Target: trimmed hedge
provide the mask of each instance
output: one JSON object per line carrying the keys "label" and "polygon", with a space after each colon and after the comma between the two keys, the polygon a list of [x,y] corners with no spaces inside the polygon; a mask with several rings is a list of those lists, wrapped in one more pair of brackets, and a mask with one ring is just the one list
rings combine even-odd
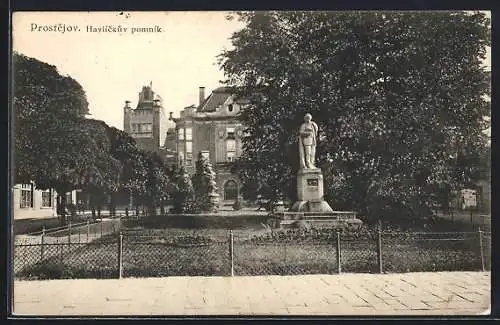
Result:
{"label": "trimmed hedge", "polygon": [[190,229],[200,229],[204,228],[217,229],[231,229],[251,227],[257,227],[262,228],[261,224],[268,224],[278,219],[276,219],[268,215],[258,214],[244,214],[233,216],[226,216],[218,214],[211,215],[209,214],[169,214],[171,215],[157,216],[150,216],[138,219],[134,219],[124,220],[124,225],[129,228],[138,227],[142,227],[152,229],[179,228]]}

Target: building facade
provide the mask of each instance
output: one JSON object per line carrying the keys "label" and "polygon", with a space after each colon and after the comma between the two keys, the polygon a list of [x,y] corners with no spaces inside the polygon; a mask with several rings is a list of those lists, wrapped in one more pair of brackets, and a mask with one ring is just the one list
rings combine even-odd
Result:
{"label": "building facade", "polygon": [[[11,202],[12,206],[13,216],[15,220],[20,219],[39,219],[57,217],[57,195],[56,191],[52,189],[44,190],[40,190],[36,189],[34,183],[30,183],[26,184],[17,184],[12,187],[12,198]],[[66,204],[75,204],[76,202],[77,191],[73,191],[66,193]]]}
{"label": "building facade", "polygon": [[130,105],[130,101],[125,101],[124,114],[124,131],[126,132],[134,138],[138,147],[144,150],[156,152],[159,152],[160,148],[160,115],[163,103],[161,97],[155,94],[151,84],[148,86],[144,86],[139,94],[138,102],[136,108],[132,109]]}
{"label": "building facade", "polygon": [[167,166],[175,166],[177,163],[177,156],[176,147],[177,149],[176,140],[176,134],[175,127],[171,128],[168,128],[167,130],[165,139],[163,147],[161,149],[162,155]]}
{"label": "building facade", "polygon": [[240,101],[235,101],[234,95],[229,92],[227,88],[222,87],[216,89],[205,99],[205,87],[199,87],[199,102],[198,106],[193,105],[185,108],[180,112],[180,117],[174,118],[170,112],[170,120],[175,121],[175,140],[177,159],[177,164],[182,164],[191,175],[195,173],[195,163],[200,153],[210,160],[216,174],[216,180],[220,196],[224,204],[229,204],[235,201],[239,195],[241,183],[237,175],[231,173],[232,162],[242,154],[242,145],[243,127],[238,118],[239,111],[246,102]]}

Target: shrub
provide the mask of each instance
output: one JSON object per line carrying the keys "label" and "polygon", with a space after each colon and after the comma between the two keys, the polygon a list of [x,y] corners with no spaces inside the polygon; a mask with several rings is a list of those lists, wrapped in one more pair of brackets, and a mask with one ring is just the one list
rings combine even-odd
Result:
{"label": "shrub", "polygon": [[240,210],[242,207],[242,205],[239,199],[237,200],[233,203],[233,206],[232,206],[234,210]]}

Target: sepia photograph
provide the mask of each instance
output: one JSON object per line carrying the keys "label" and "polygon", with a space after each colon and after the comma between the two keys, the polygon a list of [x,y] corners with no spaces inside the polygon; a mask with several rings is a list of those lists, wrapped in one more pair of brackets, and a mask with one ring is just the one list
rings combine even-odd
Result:
{"label": "sepia photograph", "polygon": [[203,11],[83,12],[17,11],[12,14],[10,138],[11,302],[12,317],[118,316],[266,316],[459,316],[490,315],[491,302],[491,11]]}

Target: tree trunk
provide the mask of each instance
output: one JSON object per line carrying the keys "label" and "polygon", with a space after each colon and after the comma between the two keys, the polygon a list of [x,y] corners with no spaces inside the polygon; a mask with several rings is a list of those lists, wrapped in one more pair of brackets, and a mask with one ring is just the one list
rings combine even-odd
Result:
{"label": "tree trunk", "polygon": [[91,210],[92,214],[92,218],[95,222],[96,216],[96,210],[94,206],[92,205]]}
{"label": "tree trunk", "polygon": [[153,201],[152,199],[148,205],[147,204],[147,209],[149,216],[155,216],[156,214],[156,207],[154,199]]}
{"label": "tree trunk", "polygon": [[136,217],[138,217],[140,213],[139,205],[137,203],[136,205]]}
{"label": "tree trunk", "polygon": [[109,204],[110,216],[115,216],[116,214],[116,192],[112,192],[111,194],[110,192],[110,202]]}
{"label": "tree trunk", "polygon": [[[56,189],[57,194],[58,193],[58,210],[59,210],[58,214],[60,215],[60,219],[59,219],[61,227],[66,225],[66,194],[67,192],[63,189]],[[63,193],[61,196],[59,193]]]}

